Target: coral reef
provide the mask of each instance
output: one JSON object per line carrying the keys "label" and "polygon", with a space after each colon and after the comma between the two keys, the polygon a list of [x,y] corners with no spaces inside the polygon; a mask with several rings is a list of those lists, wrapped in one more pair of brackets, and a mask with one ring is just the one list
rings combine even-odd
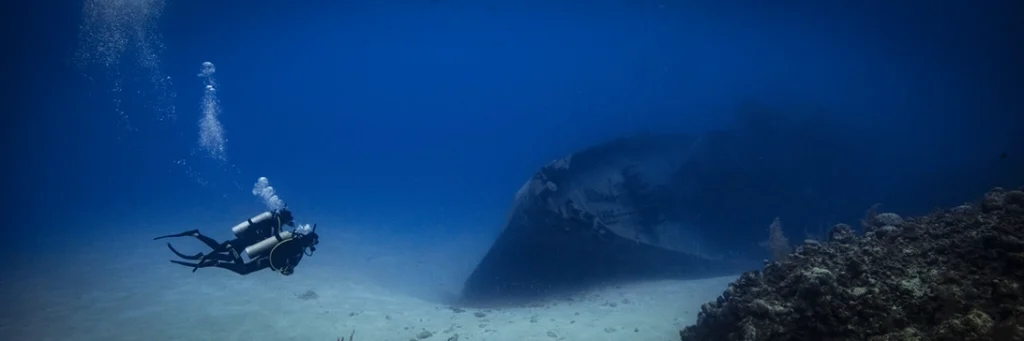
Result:
{"label": "coral reef", "polygon": [[921,217],[905,218],[892,213],[875,214],[873,209],[862,223],[865,229],[863,237],[856,235],[848,225],[838,225],[831,230],[826,242],[808,242],[784,258],[766,265],[763,271],[747,272],[729,286],[717,300],[703,305],[696,324],[680,331],[681,340],[742,340],[746,341],[791,340],[1024,340],[1024,191],[996,188],[987,193],[980,204],[960,206]]}

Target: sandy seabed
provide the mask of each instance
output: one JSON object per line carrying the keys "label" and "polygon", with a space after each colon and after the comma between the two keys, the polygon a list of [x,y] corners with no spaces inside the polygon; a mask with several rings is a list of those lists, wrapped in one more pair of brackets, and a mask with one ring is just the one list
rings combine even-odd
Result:
{"label": "sandy seabed", "polygon": [[[77,340],[159,340],[334,341],[355,331],[355,341],[457,340],[467,341],[538,340],[677,340],[679,328],[695,322],[700,305],[717,297],[736,276],[687,281],[664,281],[624,284],[554,297],[525,306],[483,309],[458,307],[445,303],[442,295],[432,296],[426,293],[446,291],[452,295],[480,255],[478,249],[471,258],[448,247],[383,247],[381,243],[350,247],[343,252],[326,250],[304,260],[293,276],[286,277],[268,271],[242,277],[221,269],[202,269],[192,274],[190,269],[168,263],[170,253],[162,243],[143,240],[126,250],[124,245],[94,243],[88,248],[105,252],[78,252],[70,249],[46,259],[37,259],[0,277],[0,301],[4,302],[0,317],[0,339],[20,341]],[[199,251],[198,241],[174,240],[184,253]]]}

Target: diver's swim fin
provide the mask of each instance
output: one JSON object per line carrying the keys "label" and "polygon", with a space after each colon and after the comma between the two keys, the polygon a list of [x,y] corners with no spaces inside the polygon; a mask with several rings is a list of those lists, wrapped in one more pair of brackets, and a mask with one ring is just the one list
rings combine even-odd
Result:
{"label": "diver's swim fin", "polygon": [[191,263],[173,260],[170,260],[172,263],[194,268],[192,269],[193,274],[200,266],[200,264],[196,263]]}
{"label": "diver's swim fin", "polygon": [[177,256],[183,259],[192,260],[199,260],[205,255],[201,252],[197,253],[194,255],[186,255],[181,253],[174,248],[173,247],[170,243],[167,243],[167,247]]}
{"label": "diver's swim fin", "polygon": [[195,234],[198,234],[199,230],[190,230],[188,231],[182,232],[180,233],[161,236],[153,238],[153,240],[157,240],[167,238],[176,237],[191,236]]}

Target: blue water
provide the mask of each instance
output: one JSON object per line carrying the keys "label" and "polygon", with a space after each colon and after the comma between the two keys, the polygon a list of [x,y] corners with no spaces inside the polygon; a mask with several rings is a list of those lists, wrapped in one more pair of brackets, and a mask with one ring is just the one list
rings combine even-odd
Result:
{"label": "blue water", "polygon": [[[1024,177],[1024,23],[1019,3],[1011,1],[959,2],[852,2],[570,1],[142,1],[127,5],[111,0],[45,4],[25,2],[9,12],[14,48],[5,48],[9,101],[4,118],[6,237],[3,251],[21,272],[60,271],[60,261],[38,270],[37,259],[75,259],[84,254],[118,263],[117,249],[89,247],[92,242],[113,240],[127,248],[164,248],[144,237],[198,228],[224,238],[226,228],[266,209],[250,191],[257,178],[265,175],[302,223],[319,223],[326,235],[347,232],[397,236],[412,242],[471,235],[481,242],[467,247],[482,252],[500,231],[517,188],[545,163],[592,145],[635,133],[700,133],[738,127],[734,114],[748,100],[781,108],[824,107],[824,119],[857,154],[832,154],[844,172],[865,174],[841,196],[850,198],[848,212],[859,212],[878,201],[888,210],[913,214],[974,200],[990,186],[1020,186]],[[204,61],[216,64],[216,96],[224,135],[224,158],[212,158],[199,144],[205,79],[197,76]],[[127,47],[109,67],[79,57],[100,47],[80,36],[88,26],[122,34]],[[161,3],[164,11],[147,25],[124,19]],[[83,15],[90,2],[119,13],[89,22]],[[750,228],[749,240],[761,239],[769,221]]]}

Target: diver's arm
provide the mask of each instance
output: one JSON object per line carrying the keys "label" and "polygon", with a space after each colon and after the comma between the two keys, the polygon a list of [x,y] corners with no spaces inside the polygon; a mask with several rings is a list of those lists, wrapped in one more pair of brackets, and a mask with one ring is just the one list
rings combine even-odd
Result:
{"label": "diver's arm", "polygon": [[237,273],[244,275],[261,270],[265,269],[270,267],[270,259],[262,257],[255,260],[242,264],[241,267],[243,271]]}
{"label": "diver's arm", "polygon": [[258,271],[267,267],[269,265],[262,265],[266,262],[261,262],[258,260],[241,264],[229,262],[217,262],[211,266],[217,267],[231,271],[236,273],[240,275],[247,275],[254,272]]}
{"label": "diver's arm", "polygon": [[216,267],[228,270],[236,273],[240,275],[246,275],[269,267],[269,260],[265,258],[261,258],[247,263],[240,264],[231,262],[219,261],[211,259],[207,259],[197,263],[191,263],[173,260],[170,262],[177,264],[193,268],[193,273],[199,268],[212,267]]}

